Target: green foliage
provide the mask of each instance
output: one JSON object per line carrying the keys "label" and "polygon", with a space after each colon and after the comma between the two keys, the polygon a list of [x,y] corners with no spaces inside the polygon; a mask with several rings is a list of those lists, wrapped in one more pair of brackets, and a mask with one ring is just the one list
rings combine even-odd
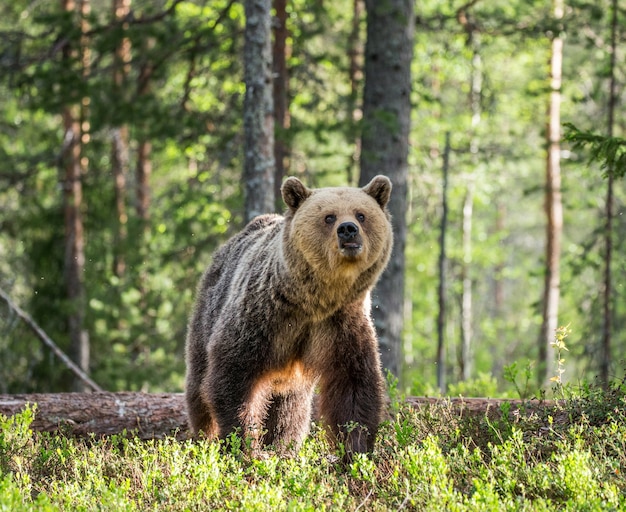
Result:
{"label": "green foliage", "polygon": [[[3,184],[0,199],[7,214],[0,230],[0,283],[61,347],[69,352],[67,313],[73,306],[64,299],[64,245],[62,189],[59,184],[61,108],[89,97],[90,141],[82,147],[89,164],[83,180],[83,204],[86,234],[84,279],[87,296],[86,324],[91,344],[91,370],[95,380],[108,389],[176,390],[182,388],[185,327],[197,281],[213,250],[238,220],[239,199],[237,166],[240,154],[235,140],[240,126],[241,85],[239,59],[233,58],[243,43],[236,37],[244,23],[242,6],[231,2],[154,4],[140,1],[133,4],[133,19],[125,27],[112,23],[108,6],[94,4],[89,21],[90,69],[84,74],[76,51],[63,58],[61,43],[77,49],[80,41],[77,20],[60,10],[60,4],[29,5],[25,1],[2,7],[1,33],[15,35],[15,53],[3,54],[0,90],[3,100],[0,127],[0,180]],[[0,392],[66,390],[72,378],[36,340],[8,315],[0,317],[0,357],[3,361]],[[125,124],[131,136],[127,182],[125,240],[119,240],[111,166],[111,129]],[[133,170],[137,139],[152,138],[149,223],[138,218],[133,207]],[[112,56],[123,37],[129,39],[133,58],[121,85],[113,83]],[[141,70],[148,65],[152,68],[149,89],[139,93]],[[113,261],[123,254],[127,271],[121,276],[113,273]]]}
{"label": "green foliage", "polygon": [[443,402],[416,410],[404,404],[394,420],[384,425],[373,454],[358,454],[349,465],[342,465],[330,449],[323,429],[316,429],[295,457],[280,457],[270,451],[257,460],[248,456],[235,435],[225,442],[163,440],[144,441],[125,435],[83,440],[30,431],[33,412],[30,408],[11,418],[0,417],[0,510],[206,510],[399,510],[445,510],[462,511],[485,510],[619,510],[626,506],[626,486],[622,474],[626,467],[626,422],[624,385],[616,385],[607,391],[587,386],[579,391],[580,397],[551,407],[496,412],[494,416],[462,416]]}
{"label": "green foliage", "polygon": [[563,384],[562,376],[565,371],[565,359],[562,357],[563,351],[569,351],[564,341],[571,332],[568,326],[563,326],[556,329],[555,338],[551,345],[555,349],[556,357],[556,375],[549,380],[556,384],[558,390],[562,392]]}
{"label": "green foliage", "polygon": [[498,396],[498,387],[496,379],[491,374],[480,372],[476,378],[467,380],[452,384],[448,388],[448,392],[449,396],[482,397],[494,397]]}
{"label": "green foliage", "polygon": [[[515,360],[513,363],[504,367],[503,374],[503,378],[514,386],[516,392],[519,398],[523,400],[531,398],[533,393],[531,386],[534,380],[534,372],[532,362],[527,362],[520,374],[520,369],[518,364]],[[518,379],[520,376],[523,380]]]}
{"label": "green foliage", "polygon": [[30,426],[34,418],[36,407],[27,406],[24,411],[17,415],[9,417],[0,415],[0,471],[3,473],[13,470],[19,471],[23,463],[27,461],[29,457],[31,431]]}
{"label": "green foliage", "polygon": [[619,137],[612,137],[599,135],[588,131],[580,131],[573,123],[565,123],[565,140],[571,142],[575,148],[590,147],[590,153],[589,159],[596,162],[600,162],[605,177],[609,174],[615,177],[622,178],[626,173],[626,140]]}

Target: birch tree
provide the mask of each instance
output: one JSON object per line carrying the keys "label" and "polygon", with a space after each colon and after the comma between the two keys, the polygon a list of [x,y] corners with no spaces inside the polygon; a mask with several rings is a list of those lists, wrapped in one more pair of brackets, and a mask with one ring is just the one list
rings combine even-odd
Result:
{"label": "birch tree", "polygon": [[[548,111],[546,175],[545,189],[546,231],[546,253],[542,321],[539,344],[538,377],[540,385],[548,384],[554,363],[554,353],[551,346],[558,326],[558,316],[560,289],[560,259],[563,224],[563,210],[561,194],[560,149],[561,132],[560,125],[561,83],[563,48],[563,40],[559,34],[555,34],[551,43],[550,78],[550,95]],[[563,0],[553,0],[554,17],[556,21],[563,19]]]}

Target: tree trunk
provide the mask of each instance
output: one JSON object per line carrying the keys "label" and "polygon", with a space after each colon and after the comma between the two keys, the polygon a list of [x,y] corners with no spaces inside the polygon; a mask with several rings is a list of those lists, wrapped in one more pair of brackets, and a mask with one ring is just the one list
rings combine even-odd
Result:
{"label": "tree trunk", "polygon": [[[494,271],[494,296],[493,313],[495,318],[500,319],[503,314],[503,309],[505,302],[503,277],[504,265],[501,261],[496,264]],[[495,230],[498,237],[504,232],[505,226],[505,221],[507,209],[501,198],[497,198],[496,201],[496,215]],[[501,322],[498,322],[497,332],[499,333],[497,338],[501,339],[500,333],[502,334]]]}
{"label": "tree trunk", "polygon": [[244,144],[244,183],[245,217],[246,223],[257,215],[275,211],[274,186],[274,125],[272,87],[271,18],[271,0],[244,0],[246,19],[244,53],[244,79],[246,88],[243,117],[245,139]]}
{"label": "tree trunk", "polygon": [[439,243],[440,249],[438,264],[439,281],[438,290],[438,307],[437,330],[438,338],[436,362],[437,368],[437,385],[443,396],[446,391],[446,369],[445,346],[445,339],[444,335],[445,329],[446,299],[445,291],[446,249],[445,243],[446,239],[448,210],[448,199],[447,195],[450,147],[450,132],[446,132],[443,159],[442,202],[442,212]]}
{"label": "tree trunk", "polygon": [[393,183],[393,191],[389,205],[393,221],[394,246],[391,259],[373,294],[373,307],[372,314],[379,338],[383,366],[395,375],[399,375],[400,352],[403,320],[405,257],[408,167],[408,145],[410,126],[411,64],[413,52],[413,2],[409,0],[390,0],[383,2],[369,0],[365,1],[367,16],[367,37],[365,53],[365,79],[363,105],[363,122],[360,185],[364,185],[379,173],[389,177]]}
{"label": "tree trunk", "polygon": [[[90,359],[88,334],[84,327],[85,313],[84,264],[85,266],[84,240],[82,180],[80,133],[80,123],[77,113],[77,108],[69,106],[63,109],[63,120],[65,135],[65,142],[68,146],[64,159],[64,165],[65,175],[63,181],[65,229],[65,243],[64,272],[67,296],[70,303],[70,311],[68,317],[68,325],[72,358],[81,370],[88,373]],[[73,388],[78,391],[82,390],[82,383],[75,381]]]}
{"label": "tree trunk", "polygon": [[113,251],[114,251],[113,272],[115,276],[120,277],[125,274],[126,266],[125,249],[127,237],[127,221],[128,219],[126,209],[126,186],[128,170],[128,130],[126,126],[113,128],[112,133],[111,165],[114,182],[115,198],[115,207],[117,223]]}
{"label": "tree trunk", "polygon": [[152,145],[150,141],[144,138],[138,144],[137,156],[136,177],[137,197],[136,208],[138,217],[143,223],[144,233],[148,228],[148,223],[150,215],[150,179],[152,172],[152,166],[151,155]]}
{"label": "tree trunk", "polygon": [[287,141],[287,132],[290,122],[288,97],[289,85],[289,80],[287,66],[287,37],[288,39],[286,0],[274,0],[275,19],[274,30],[274,40],[272,49],[273,75],[274,73],[273,87],[274,119],[276,131],[274,150],[275,171],[274,178],[274,196],[279,204],[275,205],[282,208],[282,203],[278,200],[281,196],[280,189],[287,167],[286,163],[289,153]]}
{"label": "tree trunk", "polygon": [[[560,143],[561,137],[560,122],[561,82],[563,41],[557,34],[552,41],[550,70],[551,88],[548,113],[547,140],[546,191],[545,205],[547,220],[546,245],[546,263],[543,299],[543,319],[540,333],[538,367],[538,382],[541,387],[549,385],[551,375],[554,370],[554,351],[551,345],[554,340],[557,327],[560,289],[560,258],[563,223],[563,212],[561,192],[560,155]],[[554,18],[559,21],[563,16],[563,0],[554,0]]]}
{"label": "tree trunk", "polygon": [[[138,138],[137,147],[135,181],[135,208],[139,224],[139,232],[135,250],[141,253],[148,250],[151,231],[150,217],[151,203],[152,145],[149,134],[149,126],[144,123],[139,129],[140,134]],[[137,94],[140,98],[151,93],[151,84],[154,68],[151,52],[157,42],[154,38],[148,37],[142,41],[138,54],[143,59],[140,68],[137,84]],[[148,278],[146,266],[142,265],[137,272],[138,278],[136,285],[140,297],[138,305],[146,325],[150,322],[148,310],[148,291],[147,286]],[[141,344],[133,343],[131,354],[132,360],[136,361],[141,351],[146,349]]]}
{"label": "tree trunk", "polygon": [[[125,250],[127,234],[126,187],[128,171],[128,126],[113,127],[112,136],[111,163],[114,182],[115,198],[115,206],[117,225],[115,234],[113,272],[117,277],[121,277],[125,272],[126,265],[125,258]],[[113,87],[116,94],[120,95],[128,74],[130,61],[130,41],[127,37],[123,37],[118,44],[114,54]],[[131,0],[113,0],[113,23],[122,21],[130,12]],[[127,23],[122,27],[127,30]]]}
{"label": "tree trunk", "polygon": [[[355,128],[362,119],[362,106],[359,101],[361,86],[363,79],[363,45],[361,31],[361,26],[364,10],[363,0],[353,0],[353,10],[352,27],[348,42],[349,62],[349,76],[351,89],[350,92],[348,110]],[[359,134],[355,133],[354,140],[354,149],[348,164],[347,180],[350,185],[355,183],[356,167],[359,165],[361,152],[361,138]]]}
{"label": "tree trunk", "polygon": [[[462,248],[461,277],[462,285],[461,308],[461,344],[459,354],[460,376],[463,381],[471,378],[473,365],[472,343],[473,333],[473,282],[471,274],[472,254],[472,238],[474,183],[475,178],[471,170],[467,179],[466,189],[462,211]],[[470,151],[474,168],[478,163],[479,142],[477,130],[481,121],[482,71],[482,60],[480,52],[480,34],[465,10],[461,9],[457,14],[458,19],[467,33],[467,44],[472,52],[470,79],[470,95],[469,99],[471,115],[471,130]]]}
{"label": "tree trunk", "polygon": [[[495,265],[493,275],[493,305],[491,313],[492,317],[496,320],[495,332],[497,340],[505,340],[506,330],[504,322],[505,318],[505,313],[504,309],[505,301],[504,271],[505,267],[505,261],[499,259]],[[502,241],[505,228],[506,216],[507,211],[506,206],[500,196],[496,201],[495,235]],[[491,373],[494,375],[501,375],[503,371],[504,366],[510,362],[510,357],[500,351],[494,353],[494,358],[491,365]],[[511,349],[512,345],[508,348]]]}
{"label": "tree trunk", "polygon": [[[172,436],[180,440],[189,438],[184,393],[150,394],[138,392],[96,392],[89,393],[31,394],[0,395],[0,415],[9,416],[17,414],[29,404],[36,404],[36,414],[30,429],[40,432],[54,432],[79,437],[88,437],[94,433],[97,437],[124,434],[128,436],[136,435],[141,439],[156,439]],[[453,411],[455,416],[488,416],[501,420],[503,403],[510,403],[509,413],[511,421],[517,420],[516,414],[535,414],[542,409],[558,407],[558,403],[551,401],[530,401],[481,398],[442,398],[408,397],[405,402],[417,409],[425,407]],[[555,419],[559,411],[555,410],[553,415]]]}
{"label": "tree trunk", "polygon": [[[70,311],[68,315],[68,327],[72,356],[76,364],[86,375],[89,371],[90,350],[88,333],[84,327],[85,319],[85,306],[84,267],[85,263],[84,244],[83,202],[82,177],[86,169],[86,160],[82,156],[82,144],[89,136],[81,130],[87,125],[81,119],[83,102],[81,105],[68,105],[63,108],[62,116],[64,129],[64,138],[63,165],[64,169],[63,192],[65,227],[65,243],[64,272],[67,296],[70,304]],[[62,0],[62,8],[69,13],[78,9],[82,21],[85,8],[88,10],[88,3],[84,2],[78,5],[72,0]],[[63,51],[63,57],[69,68],[77,53],[77,49],[71,48],[68,43]],[[79,378],[73,378],[72,388],[77,391],[84,391],[85,385]],[[81,64],[85,63],[85,55],[81,52]],[[81,20],[81,30],[85,28]]]}
{"label": "tree trunk", "polygon": [[[614,186],[613,167],[608,170],[606,205],[604,276],[603,281],[603,321],[600,368],[600,381],[604,387],[608,389],[611,357],[612,317],[613,313],[612,300],[612,268],[613,240],[613,219],[614,215],[613,206]],[[608,138],[613,136],[615,109],[616,105],[616,74],[615,70],[616,64],[618,17],[618,7],[617,0],[612,0],[611,44],[610,67],[609,99],[608,108]]]}
{"label": "tree trunk", "polygon": [[462,211],[462,249],[463,253],[461,265],[462,297],[461,295],[461,344],[459,357],[461,380],[467,380],[471,377],[472,365],[472,358],[471,354],[472,346],[472,293],[473,283],[470,273],[470,269],[472,261],[472,235],[474,186],[471,180],[467,185]]}
{"label": "tree trunk", "polygon": [[[139,139],[137,151],[136,172],[136,207],[137,215],[142,222],[143,234],[147,232],[149,226],[150,208],[150,180],[152,172],[152,163],[151,159],[152,145],[147,134],[143,133]],[[149,52],[157,42],[152,38],[148,38],[144,43],[144,62],[142,63],[138,79],[137,91],[139,96],[150,94],[151,87],[151,83],[154,67]],[[147,130],[146,125],[143,130]]]}

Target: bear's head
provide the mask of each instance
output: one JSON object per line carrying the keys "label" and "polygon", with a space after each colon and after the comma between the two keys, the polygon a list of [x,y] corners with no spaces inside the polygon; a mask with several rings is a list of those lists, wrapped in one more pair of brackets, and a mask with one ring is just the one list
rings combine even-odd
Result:
{"label": "bear's head", "polygon": [[295,177],[288,178],[281,187],[282,196],[288,208],[285,216],[287,221],[286,244],[301,256],[324,282],[340,278],[354,278],[370,270],[375,280],[387,264],[392,248],[392,232],[389,214],[386,207],[390,197],[392,186],[391,182],[386,176],[376,176],[363,188],[340,187],[336,188],[308,189]]}

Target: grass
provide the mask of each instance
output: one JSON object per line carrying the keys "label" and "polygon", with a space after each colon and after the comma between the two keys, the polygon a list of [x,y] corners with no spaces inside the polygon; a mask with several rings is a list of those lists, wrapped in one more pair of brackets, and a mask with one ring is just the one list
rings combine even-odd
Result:
{"label": "grass", "polygon": [[451,510],[626,510],[626,385],[622,382],[605,391],[588,386],[552,409],[531,409],[513,415],[507,407],[488,415],[462,416],[446,402],[417,410],[396,401],[393,420],[383,424],[374,454],[357,456],[350,466],[341,466],[320,430],[315,430],[296,457],[286,459],[269,453],[263,460],[250,459],[241,449],[241,442],[234,437],[225,443],[168,439],[146,442],[125,434],[104,439],[78,439],[30,431],[33,409],[10,418],[0,417],[0,511],[38,510],[192,511],[221,510],[304,511]]}

